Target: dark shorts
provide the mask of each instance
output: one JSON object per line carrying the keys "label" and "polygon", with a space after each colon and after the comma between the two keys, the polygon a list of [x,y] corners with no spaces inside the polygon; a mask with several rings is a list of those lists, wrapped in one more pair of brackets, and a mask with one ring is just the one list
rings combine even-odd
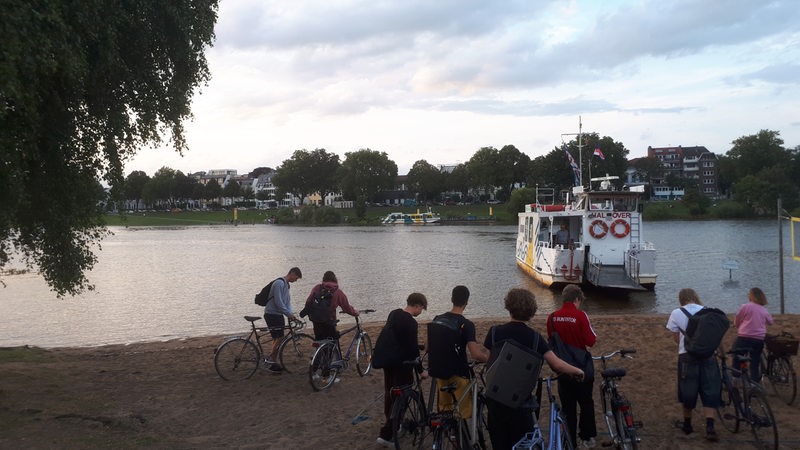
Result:
{"label": "dark shorts", "polygon": [[680,354],[678,362],[678,400],[686,409],[694,409],[699,395],[704,407],[715,408],[719,407],[721,402],[720,396],[721,390],[721,373],[715,357],[711,357],[704,360],[697,360],[687,354]]}
{"label": "dark shorts", "polygon": [[276,339],[284,336],[284,328],[286,324],[285,321],[284,316],[280,314],[265,314],[265,320],[267,325],[270,329],[270,333],[273,339]]}

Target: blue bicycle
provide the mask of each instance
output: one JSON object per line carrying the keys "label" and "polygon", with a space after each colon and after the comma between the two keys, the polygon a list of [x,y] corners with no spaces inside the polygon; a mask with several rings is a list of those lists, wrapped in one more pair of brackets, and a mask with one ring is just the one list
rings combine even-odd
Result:
{"label": "blue bicycle", "polygon": [[557,379],[553,377],[546,377],[539,379],[539,383],[546,383],[547,395],[549,402],[549,427],[548,440],[546,441],[537,420],[534,426],[533,432],[528,433],[518,442],[513,446],[513,450],[573,450],[574,448],[569,436],[570,435],[568,425],[554,394],[552,392],[552,380]]}

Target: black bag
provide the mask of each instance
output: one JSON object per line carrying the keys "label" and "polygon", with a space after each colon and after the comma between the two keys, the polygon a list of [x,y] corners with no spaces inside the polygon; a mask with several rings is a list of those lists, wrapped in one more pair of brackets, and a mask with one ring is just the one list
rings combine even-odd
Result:
{"label": "black bag", "polygon": [[538,346],[539,340],[538,332],[534,340],[532,348],[528,348],[513,339],[508,339],[497,342],[494,337],[495,327],[493,326],[491,330],[493,346],[487,364],[488,368],[485,373],[486,391],[486,398],[496,401],[510,408],[518,409],[525,406],[532,407],[536,406],[531,402],[531,392],[537,384],[543,361],[542,356],[535,350]]}
{"label": "black bag", "polygon": [[435,378],[446,379],[469,370],[467,364],[462,355],[461,324],[451,317],[439,316],[427,325],[427,330],[429,374]]}
{"label": "black bag", "polygon": [[399,366],[402,362],[401,348],[396,336],[394,328],[392,324],[392,312],[387,319],[387,322],[381,331],[377,339],[372,355],[371,363],[373,368],[380,369],[395,366]]}
{"label": "black bag", "polygon": [[263,288],[255,297],[255,304],[261,306],[266,306],[268,302],[272,299],[273,296],[270,297],[271,289],[275,281],[281,278],[277,279],[272,281]]}
{"label": "black bag", "polygon": [[315,295],[309,304],[306,306],[305,311],[312,322],[322,323],[331,322],[331,304],[333,293],[337,290],[321,287],[319,291]]}
{"label": "black bag", "polygon": [[706,359],[712,356],[721,343],[726,333],[730,327],[730,322],[726,314],[721,309],[704,307],[692,316],[686,309],[682,307],[681,309],[688,318],[688,324],[686,330],[680,330],[684,337],[684,347],[687,353],[697,359]]}
{"label": "black bag", "polygon": [[[583,382],[592,382],[594,379],[594,363],[591,354],[586,350],[564,343],[557,331],[556,332],[554,326],[548,342],[548,343],[553,352],[561,359],[573,366],[582,369],[584,373]],[[555,324],[552,313],[549,318]]]}

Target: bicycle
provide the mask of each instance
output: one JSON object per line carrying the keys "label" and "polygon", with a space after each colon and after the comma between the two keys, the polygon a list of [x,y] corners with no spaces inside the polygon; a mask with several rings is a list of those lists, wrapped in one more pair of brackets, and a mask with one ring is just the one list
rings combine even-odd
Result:
{"label": "bicycle", "polygon": [[621,349],[606,355],[593,357],[593,359],[601,361],[602,365],[600,391],[603,416],[611,439],[611,443],[615,448],[627,450],[638,450],[640,440],[637,430],[642,427],[641,423],[634,420],[630,401],[619,391],[619,383],[626,374],[626,368],[607,368],[607,361],[613,357],[619,354],[621,358],[633,358],[629,355],[636,353],[636,349]]}
{"label": "bicycle", "polygon": [[[490,444],[488,437],[488,412],[483,391],[483,381],[475,373],[475,366],[480,363],[472,362],[469,366],[470,373],[469,382],[461,396],[456,396],[457,384],[453,383],[441,387],[438,391],[451,395],[453,400],[452,409],[438,411],[429,415],[429,420],[432,437],[431,447],[436,450],[488,449]],[[471,418],[462,418],[461,413],[461,406],[467,393],[471,393],[472,413]],[[426,442],[427,437],[423,436],[422,443]]]}
{"label": "bicycle", "polygon": [[419,357],[414,360],[404,361],[402,365],[413,366],[415,378],[414,383],[402,386],[392,387],[391,394],[394,399],[390,418],[392,422],[393,440],[396,450],[412,448],[428,448],[432,446],[432,434],[430,430],[430,411],[427,405],[432,405],[434,400],[434,391],[433,385],[429,392],[429,397],[426,405],[423,383],[421,373],[424,369],[422,361],[424,357]]}
{"label": "bicycle", "polygon": [[[267,342],[271,342],[270,327],[258,327],[254,324],[263,318],[258,316],[243,316],[250,323],[251,329],[247,338],[241,335],[228,337],[215,349],[214,364],[216,371],[221,378],[228,381],[249,379],[258,369],[272,363],[268,358],[262,346],[262,338],[266,336],[270,338]],[[304,329],[306,322],[297,320],[283,326],[288,332],[277,351],[278,361],[288,373],[300,373],[307,362],[312,352],[314,339],[309,335],[299,331]]]}
{"label": "bicycle", "polygon": [[[314,341],[313,346],[317,347],[311,359],[309,366],[309,380],[314,391],[320,391],[329,388],[336,382],[338,374],[349,367],[349,362],[354,349],[355,353],[354,357],[356,370],[361,377],[366,376],[371,370],[372,343],[370,336],[362,329],[359,315],[355,317],[355,325],[349,329],[337,333],[338,337],[334,339],[330,338],[319,341]],[[353,337],[344,356],[342,356],[340,337],[354,331]],[[372,308],[360,311],[361,315],[376,312]]]}
{"label": "bicycle", "polygon": [[716,353],[721,361],[722,384],[721,393],[721,403],[716,412],[720,421],[727,430],[733,433],[737,433],[742,422],[749,424],[756,442],[760,448],[778,448],[778,434],[777,425],[767,399],[765,390],[759,383],[750,381],[748,365],[750,358],[747,349],[734,349],[726,353],[733,355],[734,360],[742,365],[739,370],[727,365],[727,358],[721,350]]}
{"label": "bicycle", "polygon": [[766,379],[772,387],[774,393],[788,405],[792,404],[796,398],[797,388],[797,375],[793,366],[791,356],[797,355],[798,349],[798,340],[788,332],[782,332],[778,335],[766,335],[765,346],[761,356],[762,377]]}
{"label": "bicycle", "polygon": [[542,382],[546,383],[547,395],[549,402],[549,422],[548,440],[545,441],[543,432],[537,421],[534,424],[534,430],[528,433],[519,441],[513,447],[514,450],[572,450],[576,447],[574,447],[569,436],[569,429],[565,418],[557,401],[555,396],[552,391],[552,380],[558,378],[549,376],[538,379],[537,396],[540,396]]}

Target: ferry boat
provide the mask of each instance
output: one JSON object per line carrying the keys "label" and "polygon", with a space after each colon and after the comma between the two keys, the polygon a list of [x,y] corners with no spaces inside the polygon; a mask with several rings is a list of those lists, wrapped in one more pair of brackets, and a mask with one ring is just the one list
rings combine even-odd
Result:
{"label": "ferry boat", "polygon": [[426,212],[407,213],[397,212],[390,213],[382,220],[382,224],[387,225],[414,225],[437,224],[440,222],[440,217],[437,213],[433,213],[430,209]]}
{"label": "ferry boat", "polygon": [[[573,187],[564,204],[541,204],[537,193],[537,203],[526,205],[525,211],[518,214],[519,224],[516,245],[516,261],[518,266],[541,284],[548,287],[559,287],[569,284],[577,284],[629,290],[654,290],[657,277],[655,270],[656,250],[653,244],[644,240],[642,230],[643,186],[632,187],[628,190],[615,190],[611,182],[619,177],[591,178],[588,191],[581,186]],[[599,190],[592,190],[592,182],[600,182]]]}

